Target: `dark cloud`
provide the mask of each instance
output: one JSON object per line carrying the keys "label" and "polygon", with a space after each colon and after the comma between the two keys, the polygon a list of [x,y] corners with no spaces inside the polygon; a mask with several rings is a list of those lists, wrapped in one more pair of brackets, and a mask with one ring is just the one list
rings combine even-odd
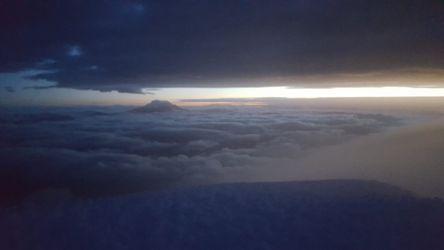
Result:
{"label": "dark cloud", "polygon": [[402,77],[419,84],[415,76],[419,75],[419,80],[440,83],[444,63],[442,55],[444,41],[442,12],[444,7],[441,0],[418,1],[414,0],[392,1],[373,0],[307,1],[266,0],[252,1],[223,0],[211,1],[125,1],[121,0],[101,1],[47,1],[43,3],[29,0],[21,1],[7,0],[0,4],[0,27],[3,35],[0,39],[0,72],[10,72],[33,68],[38,68],[49,72],[33,75],[33,79],[44,79],[57,82],[58,86],[82,89],[115,90],[126,92],[140,92],[141,87],[192,86],[264,85],[280,84],[284,81],[323,84],[327,78],[333,82],[343,79],[366,83],[386,79],[403,84]]}
{"label": "dark cloud", "polygon": [[76,195],[85,196],[111,195],[146,190],[153,190],[172,186],[240,180],[254,180],[257,176],[251,173],[259,169],[276,171],[276,165],[288,166],[301,156],[322,146],[331,145],[346,141],[357,135],[364,135],[382,130],[387,127],[398,124],[398,119],[383,115],[348,113],[329,113],[301,111],[288,108],[279,108],[235,107],[223,109],[217,108],[196,108],[182,112],[147,114],[134,113],[129,106],[126,112],[116,108],[107,108],[92,110],[81,108],[65,108],[26,110],[14,109],[0,112],[0,188],[9,191],[2,196],[2,201],[20,198],[38,190],[51,188],[68,190]]}
{"label": "dark cloud", "polygon": [[70,120],[74,119],[72,116],[64,114],[50,113],[40,113],[36,114],[16,114],[9,116],[2,116],[1,115],[0,120],[2,123],[23,124],[33,124],[43,122],[69,121]]}
{"label": "dark cloud", "polygon": [[10,86],[6,86],[5,88],[4,86],[4,90],[10,93],[14,93],[15,91],[15,89],[14,88]]}
{"label": "dark cloud", "polygon": [[228,184],[189,188],[177,190],[82,201],[63,197],[63,193],[48,192],[36,195],[22,206],[0,210],[0,245],[7,250],[26,249],[40,250],[79,249],[105,249],[109,250],[134,249],[212,249],[216,250],[231,249],[292,249],[299,248],[311,250],[316,249],[443,249],[444,243],[441,238],[444,221],[444,200],[417,197],[404,190],[385,184],[372,181],[340,180],[273,183]]}

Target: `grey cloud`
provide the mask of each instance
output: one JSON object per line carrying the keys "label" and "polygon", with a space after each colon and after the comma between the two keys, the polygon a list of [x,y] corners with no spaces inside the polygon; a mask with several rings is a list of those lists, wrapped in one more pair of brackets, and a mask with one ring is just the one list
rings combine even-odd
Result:
{"label": "grey cloud", "polygon": [[443,177],[444,173],[444,159],[441,154],[444,149],[444,126],[442,120],[428,124],[417,125],[389,132],[356,139],[342,145],[338,145],[318,151],[314,154],[307,157],[297,164],[302,169],[299,173],[293,172],[303,178],[349,178],[372,179],[392,183],[416,192],[422,195],[444,197]]}
{"label": "grey cloud", "polygon": [[32,79],[43,79],[57,83],[57,87],[138,93],[145,87],[183,87],[264,86],[288,84],[302,86],[337,85],[345,79],[346,84],[363,87],[369,82],[420,85],[434,83],[442,86],[443,60],[439,51],[443,50],[442,16],[443,4],[437,0],[423,1],[409,0],[385,1],[381,0],[337,1],[292,1],[276,0],[272,2],[266,0],[248,1],[229,0],[206,1],[166,0],[128,1],[57,1],[51,0],[43,4],[33,1],[5,1],[0,11],[1,45],[0,72],[14,72],[31,68],[48,70],[34,75]]}
{"label": "grey cloud", "polygon": [[10,93],[14,93],[15,92],[15,88],[14,88],[10,86],[6,86],[5,85],[4,90]]}
{"label": "grey cloud", "polygon": [[[9,186],[10,193],[9,198],[24,196],[37,190],[48,188],[62,188],[82,196],[113,195],[121,193],[165,188],[173,186],[244,180],[258,180],[264,176],[261,172],[278,171],[273,168],[291,165],[302,156],[321,147],[347,141],[356,136],[380,131],[388,127],[396,125],[397,118],[381,115],[349,113],[333,113],[301,111],[285,108],[229,107],[231,108],[195,108],[188,111],[163,114],[137,114],[118,109],[91,109],[79,108],[51,109],[28,111],[24,110],[10,111],[4,118],[16,113],[27,118],[26,122],[0,122],[0,158],[2,164],[0,177],[5,188]],[[71,119],[57,119],[61,117],[68,117]]]}

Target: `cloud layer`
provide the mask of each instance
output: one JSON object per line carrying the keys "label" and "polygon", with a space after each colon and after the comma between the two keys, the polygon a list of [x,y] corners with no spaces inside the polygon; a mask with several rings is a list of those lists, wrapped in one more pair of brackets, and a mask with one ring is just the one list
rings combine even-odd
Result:
{"label": "cloud layer", "polygon": [[337,144],[355,137],[377,132],[399,123],[397,118],[385,115],[331,112],[314,112],[282,107],[231,107],[227,108],[197,108],[169,113],[141,114],[106,108],[93,110],[82,108],[12,111],[5,110],[1,112],[0,129],[0,158],[1,162],[0,175],[2,188],[10,192],[5,199],[19,197],[38,190],[51,188],[66,189],[76,194],[89,196],[110,195],[145,190],[154,190],[178,185],[221,182],[226,181],[252,181],[261,179],[269,173],[279,173],[281,168],[292,165],[301,157],[323,146]]}
{"label": "cloud layer", "polygon": [[439,0],[419,1],[412,0],[392,1],[375,0],[305,1],[268,0],[250,1],[225,0],[211,1],[156,1],[125,1],[121,0],[103,1],[47,1],[43,4],[33,1],[10,1],[2,1],[0,12],[0,27],[2,31],[0,53],[0,72],[13,72],[33,68],[47,71],[32,77],[56,82],[58,86],[81,89],[116,90],[124,92],[138,92],[144,87],[189,86],[215,87],[238,85],[267,85],[297,84],[301,85],[338,84],[343,81],[356,86],[388,80],[393,84],[421,84],[442,83],[444,62],[441,54],[443,50],[442,13],[444,6]]}
{"label": "cloud layer", "polygon": [[444,124],[442,120],[429,124],[412,126],[398,130],[357,139],[347,143],[330,147],[320,150],[297,163],[307,172],[303,174],[305,178],[336,178],[346,176],[350,178],[378,180],[407,188],[420,194],[439,197],[444,197],[444,187],[443,183],[444,169],[444,160],[441,153],[444,149]]}
{"label": "cloud layer", "polygon": [[101,249],[115,250],[128,249],[212,249],[216,250],[235,249],[296,249],[358,249],[362,250],[385,249],[443,249],[444,243],[441,238],[444,221],[444,201],[437,199],[420,198],[392,186],[372,181],[333,181],[275,183],[227,184],[177,190],[84,201],[74,199],[52,200],[41,195],[17,208],[0,210],[0,246],[7,250],[24,249],[42,250]]}

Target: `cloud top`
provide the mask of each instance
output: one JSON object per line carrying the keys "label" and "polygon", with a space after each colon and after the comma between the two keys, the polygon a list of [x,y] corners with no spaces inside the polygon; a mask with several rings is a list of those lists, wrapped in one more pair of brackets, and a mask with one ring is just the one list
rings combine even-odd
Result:
{"label": "cloud top", "polygon": [[2,133],[0,134],[1,186],[10,191],[10,198],[23,196],[36,191],[48,188],[65,189],[82,196],[94,196],[111,195],[146,190],[156,190],[172,186],[233,181],[243,181],[258,180],[273,173],[279,173],[281,167],[293,165],[296,160],[309,152],[324,146],[340,143],[355,137],[377,132],[399,123],[398,119],[385,115],[352,113],[300,111],[294,108],[276,107],[229,107],[227,108],[193,108],[185,112],[148,113],[143,115],[136,113],[119,110],[112,112],[106,108],[93,111],[81,108],[58,109],[48,110],[44,112],[28,110],[8,112],[2,112],[0,126]]}

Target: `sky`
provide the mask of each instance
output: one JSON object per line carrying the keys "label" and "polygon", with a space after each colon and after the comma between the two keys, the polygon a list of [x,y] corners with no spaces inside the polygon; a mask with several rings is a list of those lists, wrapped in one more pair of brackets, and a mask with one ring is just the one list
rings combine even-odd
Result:
{"label": "sky", "polygon": [[331,97],[444,96],[444,2],[440,0],[415,1],[349,0],[328,1],[284,0],[217,0],[213,1],[191,0],[152,0],[142,1],[120,0],[85,1],[47,1],[43,3],[29,0],[8,0],[0,2],[0,27],[3,34],[0,38],[0,105],[139,105],[151,99],[167,99],[177,102],[183,99],[283,97],[296,98]]}
{"label": "sky", "polygon": [[[383,245],[395,249],[443,249],[441,237],[444,202],[444,0],[43,0],[0,0],[0,249],[120,249],[147,249],[200,248],[188,243],[195,241],[226,249],[247,248],[266,249],[280,242],[292,250],[296,246],[362,249]],[[231,241],[225,229],[236,236]]]}

